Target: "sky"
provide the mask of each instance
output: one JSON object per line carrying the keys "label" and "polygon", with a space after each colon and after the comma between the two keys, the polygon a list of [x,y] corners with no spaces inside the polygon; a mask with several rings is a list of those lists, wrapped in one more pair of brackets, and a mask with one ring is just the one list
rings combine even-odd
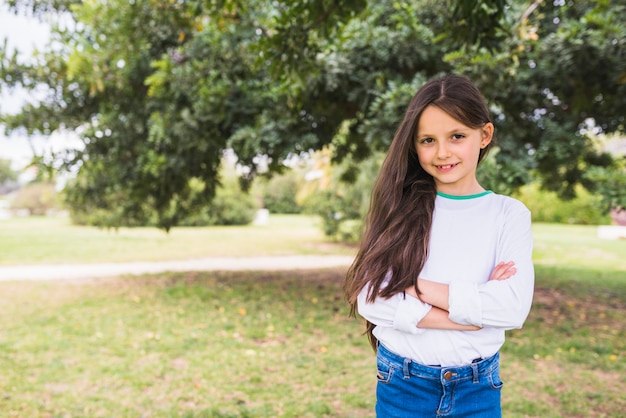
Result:
{"label": "sky", "polygon": [[[1,48],[6,37],[9,51],[17,49],[22,57],[30,56],[35,48],[44,46],[49,38],[49,28],[47,24],[38,20],[21,15],[16,16],[8,10],[4,2],[0,0],[0,46]],[[52,151],[58,151],[65,148],[78,145],[76,138],[69,134],[54,134],[50,138],[38,137],[29,138],[23,135],[13,133],[9,138],[5,134],[4,130],[0,125],[0,159],[11,159],[13,170],[20,170],[30,162],[33,156],[33,150],[38,154],[48,154]],[[21,91],[0,94],[0,111],[11,113],[18,112],[23,103],[32,99],[29,95]]]}

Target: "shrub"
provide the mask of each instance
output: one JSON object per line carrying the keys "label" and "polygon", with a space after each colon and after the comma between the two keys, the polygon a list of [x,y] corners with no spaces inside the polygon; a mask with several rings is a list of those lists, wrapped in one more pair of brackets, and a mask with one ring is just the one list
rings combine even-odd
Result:
{"label": "shrub", "polygon": [[110,210],[93,206],[89,207],[83,207],[79,208],[75,206],[70,206],[69,213],[71,222],[76,225],[103,227],[104,228],[131,227],[152,226],[156,226],[156,216],[147,209],[143,213],[143,217],[132,217],[124,216],[121,206]]}
{"label": "shrub", "polygon": [[200,226],[223,225],[245,225],[252,222],[256,213],[258,206],[254,198],[249,193],[243,192],[235,180],[231,180],[218,187],[215,197],[210,205],[206,209],[195,215],[190,216],[181,220],[180,226]]}
{"label": "shrub", "polygon": [[619,209],[626,210],[626,157],[619,162],[616,162],[615,166],[603,168],[596,167],[592,169],[587,173],[586,178],[592,181],[591,188],[601,196],[601,202],[606,213],[613,209]]}
{"label": "shrub", "polygon": [[[236,179],[232,179],[217,188],[215,196],[211,204],[194,214],[185,217],[179,220],[178,225],[183,226],[241,225],[250,224],[254,218],[258,205],[251,195],[241,190]],[[100,208],[70,207],[70,218],[74,224],[96,226],[105,228],[123,226],[127,227],[156,226],[156,214],[146,207],[145,211],[131,218],[123,217],[121,205],[110,210]],[[204,186],[198,182],[191,187],[196,187],[199,194]]]}
{"label": "shrub", "polygon": [[51,210],[57,206],[57,195],[54,183],[42,182],[38,182],[29,184],[21,188],[13,199],[11,205],[11,209],[27,210],[30,215],[45,215],[47,211]]}
{"label": "shrub", "polygon": [[[369,208],[371,191],[379,170],[382,159],[380,154],[376,154],[368,159],[357,164],[347,160],[340,166],[335,166],[332,171],[331,179],[326,179],[327,186],[312,193],[306,200],[306,211],[321,216],[322,225],[325,235],[337,241],[351,243],[357,242],[361,237],[363,226],[363,221]],[[347,177],[351,177],[348,181]]]}
{"label": "shrub", "polygon": [[296,173],[292,170],[288,172],[280,175],[276,175],[262,183],[261,188],[261,195],[263,202],[263,206],[272,213],[296,214],[301,212],[302,208],[296,200],[299,188],[299,184]]}
{"label": "shrub", "polygon": [[603,208],[601,196],[592,194],[581,186],[576,188],[577,197],[571,200],[561,200],[555,192],[541,190],[539,183],[532,183],[522,187],[515,193],[515,197],[525,203],[532,213],[533,221],[538,222],[570,224],[583,224],[594,225],[609,223],[609,218]]}

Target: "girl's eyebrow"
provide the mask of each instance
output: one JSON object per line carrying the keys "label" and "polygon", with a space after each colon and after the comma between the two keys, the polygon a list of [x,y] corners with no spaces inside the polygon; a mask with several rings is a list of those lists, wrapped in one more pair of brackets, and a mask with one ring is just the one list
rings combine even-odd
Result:
{"label": "girl's eyebrow", "polygon": [[[457,132],[465,132],[471,130],[471,128],[465,126],[461,126],[453,129],[445,133],[445,135],[449,135],[453,134]],[[421,133],[420,134],[419,129],[416,134],[416,138],[429,137],[435,136],[435,135],[427,133]]]}

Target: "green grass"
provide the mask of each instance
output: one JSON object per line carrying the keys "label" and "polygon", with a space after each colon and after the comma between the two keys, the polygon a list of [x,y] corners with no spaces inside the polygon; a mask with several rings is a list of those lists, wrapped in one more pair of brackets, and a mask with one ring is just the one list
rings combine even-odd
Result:
{"label": "green grass", "polygon": [[176,227],[168,233],[154,228],[135,228],[105,229],[70,225],[68,218],[15,218],[0,221],[0,265],[115,262],[172,260],[219,256],[252,256],[314,254],[352,254],[354,249],[337,244],[331,244],[326,241],[319,227],[317,218],[306,216],[272,215],[268,225],[194,228]]}
{"label": "green grass", "polygon": [[[348,318],[340,287],[344,268],[313,271],[275,272],[215,272],[166,274],[85,281],[27,282],[0,282],[0,417],[364,417],[373,416],[375,379],[374,358],[358,321]],[[594,228],[539,224],[535,226],[537,289],[531,314],[523,329],[509,332],[502,354],[504,417],[621,417],[626,408],[623,392],[626,382],[626,241],[598,241]],[[300,242],[304,248],[327,248],[318,237],[312,243]],[[293,219],[292,232],[301,229],[300,220]],[[267,247],[280,248],[281,243],[267,242]],[[576,258],[568,256],[569,251],[578,251]]]}
{"label": "green grass", "polygon": [[339,290],[340,272],[336,270],[301,273],[221,273],[185,274],[100,281],[87,284],[67,283],[0,283],[1,304],[4,308],[0,316],[0,416],[42,416],[217,417],[262,416],[367,416],[373,405],[371,394],[373,380],[369,379],[372,355],[356,322],[349,319]]}
{"label": "green grass", "polygon": [[607,271],[621,271],[626,272],[626,240],[609,240],[597,238],[597,226],[551,224],[536,224],[532,227],[535,242],[534,251],[534,259],[536,263],[546,266],[554,266],[559,269],[565,267],[577,267]]}
{"label": "green grass", "polygon": [[623,272],[576,269],[559,270],[538,266],[536,291],[531,313],[523,329],[508,332],[503,353],[505,368],[513,382],[505,393],[508,408],[520,416],[557,417],[621,417],[626,409],[626,400],[623,396],[622,389],[626,383],[626,300],[626,277]]}

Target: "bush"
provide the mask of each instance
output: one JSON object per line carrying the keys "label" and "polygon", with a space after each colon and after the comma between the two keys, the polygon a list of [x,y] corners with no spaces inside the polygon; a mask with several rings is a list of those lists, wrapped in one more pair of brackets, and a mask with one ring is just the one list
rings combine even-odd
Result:
{"label": "bush", "polygon": [[532,183],[521,188],[515,193],[515,197],[524,202],[531,211],[534,222],[596,225],[609,223],[609,218],[603,207],[601,196],[592,194],[581,186],[576,188],[577,197],[571,200],[561,200],[555,192],[541,190],[539,183]]}
{"label": "bush", "polygon": [[54,183],[42,182],[27,184],[19,190],[13,200],[11,206],[12,209],[23,210],[27,210],[30,215],[44,215],[50,210],[57,206],[57,195]]}
{"label": "bush", "polygon": [[142,218],[124,216],[121,206],[110,210],[98,207],[78,208],[70,205],[69,212],[71,222],[76,225],[89,226],[93,226],[105,228],[156,226],[156,216],[146,208]]}
{"label": "bush", "polygon": [[[363,229],[363,222],[369,208],[371,191],[379,170],[382,159],[381,154],[377,154],[357,164],[349,161],[338,167],[333,167],[331,178],[327,187],[311,194],[306,201],[306,211],[321,216],[322,224],[325,235],[337,241],[350,243],[359,242]],[[349,181],[343,178],[352,177]]]}
{"label": "bush", "polygon": [[245,225],[251,223],[255,216],[258,206],[252,196],[241,189],[236,181],[231,180],[218,188],[215,197],[210,206],[200,213],[183,219],[180,223],[181,226],[200,226],[223,225]]}
{"label": "bush", "polygon": [[291,171],[284,174],[274,176],[264,182],[261,186],[261,194],[263,202],[263,206],[272,213],[295,214],[302,212],[302,207],[297,203],[296,198],[299,188],[296,172]]}
{"label": "bush", "polygon": [[[197,213],[190,215],[179,220],[178,225],[183,226],[241,225],[246,225],[253,221],[258,205],[251,195],[241,190],[236,179],[232,179],[217,188],[215,197],[209,206],[202,209]],[[136,214],[133,218],[123,217],[121,205],[109,210],[100,208],[70,207],[70,218],[74,224],[95,226],[108,228],[123,226],[127,227],[156,226],[156,214],[146,206],[146,210],[141,214]],[[200,183],[191,186],[198,188],[198,194],[204,186]]]}
{"label": "bush", "polygon": [[608,212],[613,209],[626,210],[626,157],[620,161],[616,162],[614,166],[602,168],[595,167],[587,173],[586,178],[592,182],[591,188],[602,197],[601,201],[604,206],[604,210]]}

